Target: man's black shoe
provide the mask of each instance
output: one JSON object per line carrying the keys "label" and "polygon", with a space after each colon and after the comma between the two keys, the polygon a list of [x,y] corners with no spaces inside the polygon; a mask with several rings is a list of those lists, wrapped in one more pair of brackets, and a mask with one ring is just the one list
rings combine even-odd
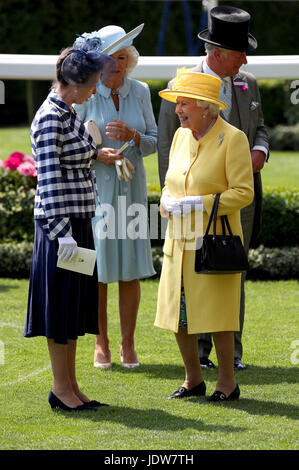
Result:
{"label": "man's black shoe", "polygon": [[213,362],[207,357],[200,357],[200,362],[201,368],[215,368],[215,366]]}
{"label": "man's black shoe", "polygon": [[238,358],[234,358],[234,370],[242,370],[246,369],[246,365],[241,361],[242,360]]}

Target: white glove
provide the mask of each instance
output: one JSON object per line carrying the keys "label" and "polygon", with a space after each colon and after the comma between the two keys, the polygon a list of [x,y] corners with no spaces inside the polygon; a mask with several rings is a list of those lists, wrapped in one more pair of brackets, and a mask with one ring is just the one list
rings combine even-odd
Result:
{"label": "white glove", "polygon": [[198,211],[204,211],[204,207],[202,197],[200,196],[186,196],[180,199],[180,205],[183,212]]}
{"label": "white glove", "polygon": [[76,254],[78,250],[77,247],[77,242],[72,238],[74,237],[59,237],[58,240],[59,245],[58,254],[58,258],[63,261],[71,261]]}
{"label": "white glove", "polygon": [[121,161],[120,159],[115,161],[115,166],[117,174],[118,179],[121,181],[123,179],[122,166],[122,159]]}
{"label": "white glove", "polygon": [[170,196],[164,191],[161,198],[161,203],[163,207],[166,211],[175,215],[181,215],[183,216],[189,213],[193,210],[198,211],[204,211],[203,201],[201,196],[186,196],[180,199],[174,198]]}
{"label": "white glove", "polygon": [[122,168],[124,177],[127,182],[128,180],[133,178],[131,171],[132,171],[136,168],[134,166],[130,161],[130,160],[125,157],[124,157],[122,161]]}
{"label": "white glove", "polygon": [[125,157],[123,159],[117,160],[115,161],[115,165],[117,173],[118,179],[121,180],[124,178],[126,182],[127,181],[133,178],[131,171],[135,169],[134,165],[130,162],[130,160]]}
{"label": "white glove", "polygon": [[165,192],[163,192],[162,195],[161,199],[161,203],[163,207],[168,213],[177,214],[181,214],[180,201],[181,200],[170,196]]}

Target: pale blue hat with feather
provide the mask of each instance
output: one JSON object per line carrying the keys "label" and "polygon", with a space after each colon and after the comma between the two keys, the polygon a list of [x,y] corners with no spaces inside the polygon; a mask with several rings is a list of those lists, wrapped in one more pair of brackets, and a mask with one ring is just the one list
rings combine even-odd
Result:
{"label": "pale blue hat with feather", "polygon": [[109,55],[111,55],[120,50],[132,45],[134,40],[140,33],[144,27],[144,23],[138,26],[128,33],[126,33],[124,29],[118,26],[111,25],[104,27],[97,31],[94,31],[90,33],[84,33],[77,38],[73,46],[80,46],[81,42],[86,41],[90,44],[90,46],[99,52]]}

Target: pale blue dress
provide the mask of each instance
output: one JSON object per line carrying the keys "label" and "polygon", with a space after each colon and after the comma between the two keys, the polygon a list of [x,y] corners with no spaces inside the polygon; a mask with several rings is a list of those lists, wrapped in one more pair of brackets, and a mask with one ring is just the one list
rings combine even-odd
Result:
{"label": "pale blue dress", "polygon": [[133,179],[128,181],[118,180],[115,165],[108,166],[101,162],[94,163],[98,191],[101,205],[97,205],[96,214],[93,220],[93,226],[97,256],[98,281],[104,283],[116,282],[120,280],[125,281],[150,277],[155,274],[152,258],[148,224],[146,173],[142,158],[156,152],[157,136],[157,128],[152,108],[149,88],[147,84],[125,77],[119,91],[119,112],[115,107],[111,95],[111,90],[99,82],[97,86],[97,94],[81,105],[74,106],[81,119],[85,122],[91,119],[95,121],[100,129],[102,136],[102,147],[120,148],[125,142],[111,140],[105,135],[107,123],[117,118],[138,131],[140,135],[140,146],[129,147],[123,154],[134,164]]}

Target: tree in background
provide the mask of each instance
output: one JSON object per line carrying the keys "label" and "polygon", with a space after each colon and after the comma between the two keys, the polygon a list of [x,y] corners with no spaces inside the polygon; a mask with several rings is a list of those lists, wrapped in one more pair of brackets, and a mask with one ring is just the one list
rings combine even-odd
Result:
{"label": "tree in background", "polygon": [[[163,14],[167,0],[87,0],[65,0],[61,2],[48,0],[6,0],[0,3],[0,53],[33,54],[57,54],[60,49],[72,43],[76,35],[86,31],[96,30],[108,24],[114,24],[121,25],[127,32],[144,21],[145,27],[136,45],[141,55],[156,55],[158,41],[163,19]],[[298,1],[287,0],[275,1],[247,1],[225,0],[218,3],[232,4],[249,12],[252,17],[250,30],[259,42],[258,55],[284,54],[297,54],[299,33],[295,23],[299,8]],[[188,55],[188,46],[186,38],[186,27],[192,29],[194,41],[201,26],[202,0],[170,0],[168,17],[163,55]],[[190,17],[188,21],[188,10]]]}

